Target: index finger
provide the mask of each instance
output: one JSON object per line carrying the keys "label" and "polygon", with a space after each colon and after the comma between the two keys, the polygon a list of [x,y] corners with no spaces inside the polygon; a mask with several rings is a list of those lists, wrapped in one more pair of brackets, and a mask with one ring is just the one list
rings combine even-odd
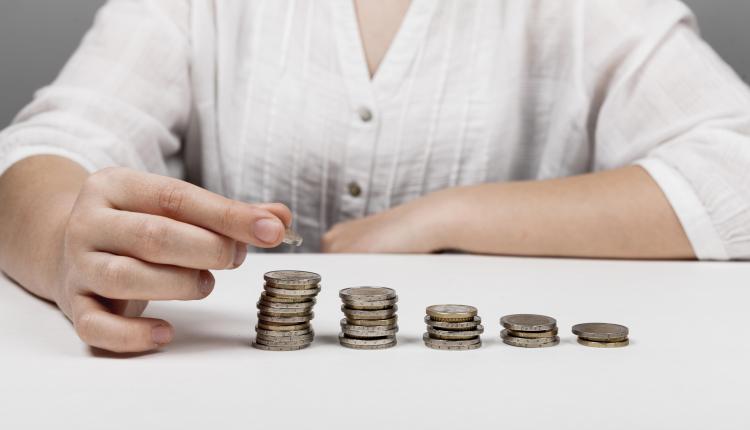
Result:
{"label": "index finger", "polygon": [[110,205],[115,209],[159,215],[202,227],[241,242],[265,247],[278,245],[283,238],[285,226],[291,224],[291,213],[284,205],[261,206],[229,199],[184,181],[159,175],[132,171],[116,168],[97,173],[105,176],[104,183],[108,190],[105,194]]}

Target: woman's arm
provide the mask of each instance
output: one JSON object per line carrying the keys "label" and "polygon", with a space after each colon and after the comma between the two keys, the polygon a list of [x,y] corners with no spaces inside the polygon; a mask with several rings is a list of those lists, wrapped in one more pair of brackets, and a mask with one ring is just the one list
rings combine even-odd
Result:
{"label": "woman's arm", "polygon": [[325,236],[323,246],[327,252],[430,252],[446,248],[476,253],[539,256],[656,259],[677,259],[694,258],[694,254],[678,220],[660,189],[641,167],[627,167],[615,170],[573,177],[543,181],[488,184],[443,190],[374,216],[338,225]]}

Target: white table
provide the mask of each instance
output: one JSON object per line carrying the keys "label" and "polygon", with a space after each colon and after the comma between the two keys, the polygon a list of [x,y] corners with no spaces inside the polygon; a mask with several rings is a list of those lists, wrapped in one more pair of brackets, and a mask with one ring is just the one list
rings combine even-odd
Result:
{"label": "white table", "polygon": [[[217,273],[217,289],[206,301],[153,303],[146,314],[171,320],[177,330],[174,343],[159,353],[126,358],[95,355],[81,343],[61,313],[2,278],[0,285],[0,429],[224,429],[285,428],[308,429],[472,428],[545,429],[747,429],[750,425],[750,266],[742,263],[634,262],[504,258],[456,255],[416,256],[251,255],[241,270]],[[263,272],[281,268],[312,270],[323,275],[323,287],[315,311],[316,341],[309,349],[295,352],[264,352],[249,347]],[[338,346],[340,311],[339,288],[362,285],[384,285],[399,291],[399,345],[382,351],[355,351]],[[476,305],[485,324],[484,346],[480,350],[461,352],[428,350],[422,343],[424,307],[444,301]],[[543,313],[557,318],[562,338],[560,346],[535,350],[509,347],[500,342],[498,318],[506,313]],[[579,346],[570,332],[571,324],[594,321],[617,322],[630,327],[632,346],[610,350]]]}

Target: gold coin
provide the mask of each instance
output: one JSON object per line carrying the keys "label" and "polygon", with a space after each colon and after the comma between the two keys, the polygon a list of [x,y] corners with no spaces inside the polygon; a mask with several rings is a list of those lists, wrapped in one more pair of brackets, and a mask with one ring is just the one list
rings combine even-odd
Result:
{"label": "gold coin", "polygon": [[613,348],[624,347],[630,344],[628,339],[617,342],[612,342],[592,341],[580,338],[577,339],[578,343],[582,345],[590,347],[607,348]]}

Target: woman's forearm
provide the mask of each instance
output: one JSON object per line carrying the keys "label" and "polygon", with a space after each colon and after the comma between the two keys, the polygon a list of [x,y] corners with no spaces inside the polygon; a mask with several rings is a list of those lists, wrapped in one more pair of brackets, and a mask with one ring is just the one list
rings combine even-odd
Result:
{"label": "woman's forearm", "polygon": [[477,253],[544,256],[653,259],[695,259],[692,248],[673,210],[659,187],[645,170],[635,166],[615,170],[553,180],[478,185],[451,189],[439,192],[442,200],[453,202],[453,217],[443,241],[446,247]]}
{"label": "woman's forearm", "polygon": [[47,299],[54,300],[52,287],[62,244],[65,223],[83,182],[89,174],[76,163],[60,157],[52,156],[36,156],[21,161],[13,166],[0,177],[0,252],[0,269],[31,292]]}

